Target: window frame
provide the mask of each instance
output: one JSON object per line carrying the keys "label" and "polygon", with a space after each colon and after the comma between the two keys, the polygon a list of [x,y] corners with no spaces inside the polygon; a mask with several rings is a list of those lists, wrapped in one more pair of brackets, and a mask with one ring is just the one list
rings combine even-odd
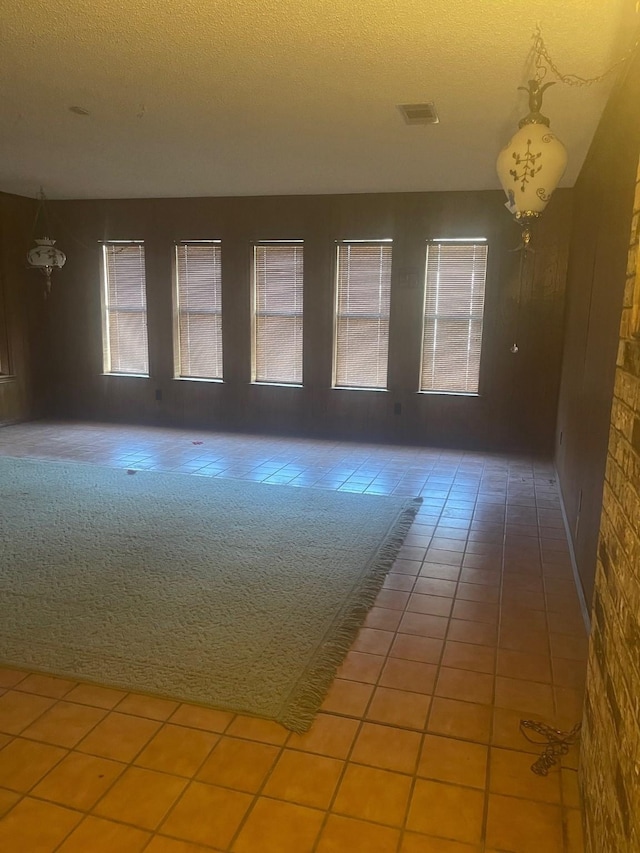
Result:
{"label": "window frame", "polygon": [[[224,383],[224,338],[223,326],[224,322],[222,301],[223,297],[222,274],[222,242],[220,238],[210,239],[176,240],[173,245],[172,291],[173,305],[173,379],[181,381],[219,383]],[[180,293],[178,275],[178,251],[180,246],[196,246],[199,245],[214,245],[219,247],[220,251],[220,310],[208,312],[213,315],[219,315],[220,323],[221,377],[205,377],[184,375],[180,373],[182,359],[180,329],[180,319],[181,315],[180,302]]]}
{"label": "window frame", "polygon": [[[273,239],[257,240],[251,244],[251,384],[260,385],[299,388],[304,386],[304,346],[305,278],[304,268],[305,260],[305,240],[298,238],[289,239]],[[302,262],[303,266],[302,281],[302,308],[299,313],[281,314],[269,314],[268,316],[277,316],[291,318],[300,317],[301,323],[302,345],[300,359],[300,381],[288,381],[257,378],[258,346],[258,291],[257,252],[260,247],[293,247],[302,249]]]}
{"label": "window frame", "polygon": [[5,284],[6,278],[4,273],[4,269],[0,265],[0,383],[14,377],[10,339],[9,319],[5,289]]}
{"label": "window frame", "polygon": [[[418,393],[428,395],[440,395],[462,397],[482,397],[483,379],[483,361],[485,337],[486,290],[488,277],[489,263],[489,250],[490,242],[488,237],[477,237],[445,237],[431,238],[426,241],[425,254],[425,267],[423,281],[422,320],[420,350],[419,375],[419,384]],[[426,308],[428,293],[429,248],[433,246],[450,245],[477,245],[486,247],[485,274],[483,288],[482,314],[480,319],[482,324],[480,339],[480,350],[478,360],[478,373],[477,390],[473,391],[429,388],[423,388],[422,380],[424,365],[425,326],[427,317]],[[471,312],[468,319],[469,325],[474,318]]]}
{"label": "window frame", "polygon": [[[358,238],[337,240],[334,258],[334,288],[333,321],[332,371],[331,386],[332,390],[341,390],[382,392],[388,392],[389,370],[389,345],[391,309],[391,296],[393,276],[393,238],[373,238],[365,239]],[[348,316],[339,314],[340,292],[340,251],[342,247],[351,246],[374,246],[378,247],[387,246],[391,249],[391,257],[389,279],[389,312],[387,316],[387,365],[385,386],[376,386],[337,384],[338,364],[338,340],[339,320],[341,316]],[[384,315],[378,314],[378,319]]]}
{"label": "window frame", "polygon": [[[103,367],[103,374],[111,376],[124,376],[146,378],[150,378],[150,358],[148,328],[148,313],[146,275],[146,248],[144,240],[106,240],[101,242],[101,296]],[[108,276],[107,249],[113,246],[142,246],[144,250],[145,270],[144,290],[145,298],[144,314],[145,322],[147,354],[147,372],[127,371],[115,371],[111,369],[112,351],[111,353],[109,323],[110,311],[108,295]],[[132,313],[138,309],[131,309]]]}

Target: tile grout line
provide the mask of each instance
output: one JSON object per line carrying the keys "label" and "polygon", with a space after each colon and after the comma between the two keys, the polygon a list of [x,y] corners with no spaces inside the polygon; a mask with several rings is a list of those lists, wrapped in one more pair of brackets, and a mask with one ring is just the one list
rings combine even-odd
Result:
{"label": "tile grout line", "polygon": [[489,809],[492,753],[493,748],[496,700],[496,683],[498,668],[498,652],[502,619],[504,564],[506,541],[506,530],[508,506],[508,479],[509,475],[507,470],[506,477],[506,491],[505,495],[503,529],[501,540],[500,577],[498,589],[498,618],[496,628],[495,645],[493,657],[492,696],[491,714],[489,728],[489,741],[486,759],[484,796],[482,822],[481,851],[485,851],[487,847],[487,840]]}
{"label": "tile grout line", "polygon": [[[452,609],[447,620],[447,626],[444,638],[442,640],[442,645],[439,657],[439,661],[436,665],[436,671],[434,681],[434,688],[430,695],[430,704],[425,725],[421,735],[421,745],[423,744],[428,728],[428,720],[432,714],[433,706],[433,701],[435,697],[435,691],[443,664],[443,657],[449,631],[451,624],[451,619],[454,618],[453,609],[457,600],[457,595],[461,582],[463,566],[461,562],[458,572],[454,594],[452,598]],[[349,756],[351,755],[358,738],[361,730],[365,722],[377,722],[375,721],[368,721],[366,715],[370,708],[371,703],[375,694],[375,690],[380,686],[379,683],[382,676],[382,673],[390,658],[390,652],[393,644],[389,644],[386,649],[384,655],[381,656],[384,658],[383,664],[372,687],[373,689],[363,715],[358,718],[359,724],[350,748]],[[402,610],[402,614],[415,611],[408,611],[407,609],[410,605],[411,597],[415,592],[417,581],[421,576],[420,569],[417,574],[411,576],[412,578],[410,590],[406,590],[408,593],[407,599]],[[280,745],[280,750],[276,758],[273,763],[267,778],[271,776],[280,756],[285,749],[288,741],[288,736],[286,741]],[[547,625],[547,633],[549,641],[549,629],[547,600],[545,591],[545,620]],[[442,520],[443,509],[441,509],[438,520],[431,535],[431,542],[435,536],[438,525]],[[438,466],[444,454],[440,453],[432,463],[431,471]],[[506,529],[506,514],[503,524],[503,563],[504,561],[504,556],[506,536],[504,532]],[[467,530],[465,548],[462,559],[464,560],[464,555],[467,551],[469,545],[470,527]],[[538,546],[541,552],[542,547],[541,542],[539,518],[538,516]],[[500,588],[502,591],[502,586],[504,579],[504,564],[501,569],[500,578]],[[495,686],[497,674],[497,667],[494,666],[493,680],[494,684],[494,699],[495,697]],[[388,725],[392,728],[399,729],[405,728],[394,724],[380,723],[380,725]],[[496,639],[495,653],[494,657],[497,657],[499,645],[499,635]],[[554,704],[556,701],[555,680],[553,677],[552,686],[554,698]],[[160,723],[161,727],[170,723],[170,718],[163,721],[154,721]],[[417,771],[415,767],[412,776],[414,785],[417,778]],[[454,485],[450,483],[447,495],[451,495]],[[342,716],[350,719],[348,715],[335,712],[335,716]],[[320,831],[317,837],[315,847],[319,844],[321,835]],[[501,623],[502,613],[500,608],[499,615],[498,629]],[[107,714],[117,710],[117,706],[107,710]],[[398,626],[394,631],[394,638],[399,635]],[[491,732],[493,732],[493,723],[494,715],[492,712],[491,725]],[[460,469],[461,463],[460,459],[464,458],[464,453],[458,461],[458,470]],[[195,780],[195,777],[200,770],[198,769],[191,778],[191,781]],[[339,788],[339,782],[334,792],[334,800]],[[419,749],[417,755],[417,762],[420,759],[421,749]],[[349,760],[349,757],[343,760],[344,767]],[[211,750],[209,754],[212,754],[217,746],[217,743]],[[485,790],[485,798],[488,797],[488,786]],[[216,733],[220,738],[224,736],[224,731],[222,734]],[[478,496],[476,493],[476,497],[475,506],[478,502]],[[484,463],[483,471],[487,469],[486,463]],[[225,730],[232,724],[230,720]],[[487,749],[490,751],[492,744],[490,743]],[[492,706],[492,710],[495,709],[495,700]],[[408,807],[410,806],[411,798],[408,799]],[[427,488],[427,481],[425,484],[422,488]],[[266,784],[266,779],[263,783],[263,789]],[[424,558],[420,563],[424,566]],[[60,697],[59,701],[63,701],[64,697]],[[88,733],[84,733],[83,738],[87,736]],[[247,813],[253,809],[253,804]],[[438,476],[438,472],[435,472],[434,476]],[[434,488],[437,482],[434,479]],[[333,490],[339,490],[335,486]],[[403,826],[406,825],[406,814],[405,821]],[[545,589],[546,591],[546,578],[545,580]],[[167,818],[165,814],[163,821]],[[533,480],[535,486],[535,476]],[[118,702],[122,702],[125,697]],[[206,756],[203,762],[207,760]],[[456,737],[452,739],[458,740]],[[130,715],[133,716],[140,716],[138,715]],[[412,730],[407,727],[407,730]],[[142,749],[147,748],[142,746]],[[375,766],[373,765],[365,765],[368,766]],[[151,840],[147,843],[152,843]],[[395,485],[394,489],[398,487]],[[95,724],[100,725],[99,722]],[[136,760],[135,757],[132,762]],[[469,620],[473,622],[475,620]],[[446,499],[444,503],[446,504]]]}
{"label": "tile grout line", "polygon": [[[116,761],[123,765],[123,769],[107,788],[102,792],[98,798],[88,810],[82,810],[68,806],[62,806],[65,808],[70,808],[83,814],[83,818],[54,849],[54,853],[64,844],[69,837],[87,817],[91,816],[106,820],[125,826],[132,826],[142,831],[153,833],[148,843],[156,832],[135,824],[131,824],[124,821],[112,818],[105,818],[99,815],[93,814],[94,810],[100,803],[113,789],[119,782],[128,769],[137,766],[134,762],[142,753],[167,721],[163,722],[153,735],[151,735],[129,761],[125,762],[107,758],[107,760]],[[185,786],[182,792],[171,807],[170,811],[182,797],[189,786],[190,779]],[[105,717],[114,712],[121,713],[116,711],[117,706],[127,697],[125,696],[111,709]],[[93,757],[104,758],[106,756],[97,756],[92,753],[84,753],[74,748],[74,752],[76,751],[84,755],[92,755]],[[168,811],[161,819],[160,824],[162,824],[168,815]],[[136,717],[139,719],[145,719],[149,720],[152,718],[144,718]],[[134,715],[126,715],[129,716],[136,716]],[[169,775],[176,775],[174,774],[166,774]],[[86,734],[82,739],[87,736]],[[159,722],[157,720],[153,722]]]}
{"label": "tile grout line", "polygon": [[[557,727],[557,720],[559,712],[553,665],[553,650],[551,640],[551,633],[548,616],[548,595],[546,575],[544,571],[544,554],[542,544],[542,538],[540,520],[540,515],[536,496],[536,514],[538,525],[541,574],[545,607],[545,621],[547,628],[547,633],[549,654],[549,658],[551,669],[551,680],[553,695],[553,705],[556,717],[555,727]],[[562,839],[563,847],[566,853],[571,853],[570,849],[566,816],[566,809],[564,799],[564,788],[562,772],[562,760],[558,760],[559,785],[560,803],[562,827]]]}
{"label": "tile grout line", "polygon": [[[349,765],[349,759],[353,753],[364,725],[368,720],[367,716],[380,681],[390,657],[389,653],[392,647],[393,641],[388,647],[384,656],[384,660],[373,684],[373,689],[361,716],[358,720],[358,724],[355,735],[347,754],[343,760],[343,766],[328,806],[326,810],[324,819],[313,847],[312,853],[316,851],[329,818],[339,793]],[[402,825],[399,827],[398,850],[401,843],[413,791],[413,784],[411,784],[407,801],[407,805]],[[406,612],[406,607],[410,600],[410,592],[402,612],[403,616]],[[394,632],[394,639],[397,635],[402,615]],[[415,780],[415,772],[419,758],[418,752],[413,776]],[[415,589],[415,583],[418,575],[415,575],[411,590]],[[419,510],[413,523],[415,524],[420,514]],[[398,772],[388,770],[386,772]]]}
{"label": "tile grout line", "polygon": [[[120,780],[121,776],[130,768],[136,766],[135,762],[151,741],[162,728],[167,723],[169,719],[162,721],[155,718],[132,714],[125,714],[135,719],[144,719],[151,722],[155,722],[160,724],[160,728],[146,741],[137,753],[133,756],[129,762],[125,762],[119,759],[114,759],[88,752],[84,752],[78,749],[82,741],[92,733],[110,714],[115,712],[124,713],[120,711],[117,711],[117,707],[130,695],[141,695],[130,691],[123,696],[115,705],[108,709],[98,706],[85,705],[85,707],[91,707],[105,711],[104,716],[93,725],[90,729],[85,732],[75,746],[69,747],[65,747],[45,741],[38,740],[33,738],[24,737],[22,732],[16,735],[13,735],[11,740],[3,746],[3,749],[17,739],[29,740],[27,741],[66,750],[66,754],[47,770],[45,774],[39,779],[25,792],[13,792],[21,794],[20,800],[29,797],[45,802],[79,813],[85,818],[92,815],[95,808]],[[86,809],[82,809],[40,796],[34,794],[34,789],[42,782],[46,779],[48,775],[58,768],[71,754],[85,755],[110,761],[121,765],[123,769],[113,781],[100,795],[90,808]],[[66,697],[74,690],[76,686],[86,682],[78,682],[65,693],[61,696],[38,717],[30,723],[26,728],[28,728],[36,722],[49,711],[64,701]],[[144,831],[150,831],[147,829],[139,826],[115,819],[109,818],[109,820],[127,826],[133,826]],[[41,694],[37,694],[23,691],[23,695],[33,695],[42,696],[45,698],[55,698]],[[28,675],[14,686],[17,686],[29,677],[29,673]],[[64,843],[68,837],[68,834],[55,849]],[[177,776],[178,774],[165,773],[165,775],[173,776]],[[69,834],[77,829],[77,826],[71,830]],[[208,755],[204,758],[202,763],[207,760]],[[57,678],[57,676],[48,676],[46,677]],[[172,714],[179,709],[175,708]],[[210,752],[216,747],[214,745]],[[161,773],[164,771],[153,771]],[[183,779],[187,777],[178,776]],[[14,806],[18,804],[19,801],[14,804]]]}
{"label": "tile grout line", "polygon": [[[448,634],[455,596],[452,600],[450,613],[442,641],[442,646],[439,653],[435,671],[432,690],[423,729],[420,740],[415,767],[410,784],[408,797],[398,843],[398,850],[402,846],[406,834],[409,830],[407,826],[415,792],[418,776],[418,772],[426,735],[428,730],[435,697],[435,691],[446,644],[446,638]],[[434,532],[431,537],[431,543],[435,537],[435,533],[442,519],[446,503],[445,499],[434,528]],[[461,570],[460,566],[456,583],[457,592]],[[419,572],[414,583],[414,589],[417,578],[421,576]],[[428,547],[425,552],[425,559],[428,553]],[[424,566],[424,558],[421,562],[421,567]],[[411,601],[409,597],[407,604]]]}

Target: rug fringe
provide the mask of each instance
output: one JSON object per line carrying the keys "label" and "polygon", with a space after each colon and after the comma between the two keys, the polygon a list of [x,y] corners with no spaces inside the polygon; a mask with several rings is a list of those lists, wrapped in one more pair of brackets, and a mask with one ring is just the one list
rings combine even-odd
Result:
{"label": "rug fringe", "polygon": [[423,501],[420,497],[409,500],[397,517],[371,563],[358,601],[341,615],[341,624],[335,631],[331,640],[324,643],[316,654],[316,659],[306,671],[302,679],[303,684],[294,691],[278,719],[281,724],[296,733],[304,733],[310,728],[339,667],[361,628],[367,614],[375,602],[376,598]]}

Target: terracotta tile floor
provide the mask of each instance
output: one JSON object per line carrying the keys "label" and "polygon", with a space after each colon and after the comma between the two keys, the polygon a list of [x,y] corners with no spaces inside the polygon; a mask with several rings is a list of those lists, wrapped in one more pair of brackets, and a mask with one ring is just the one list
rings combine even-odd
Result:
{"label": "terracotta tile floor", "polygon": [[520,718],[542,719],[565,730],[580,718],[587,641],[574,586],[552,466],[529,459],[502,455],[105,425],[36,423],[0,429],[0,453],[290,484],[294,486],[423,496],[424,503],[381,594],[344,663],[311,730],[300,737],[273,723],[223,712],[10,669],[0,670],[0,849],[5,853],[135,853],[204,853],[211,850],[256,853],[575,853],[582,849],[575,748],[545,779],[529,771],[539,749],[525,741],[518,728]]}

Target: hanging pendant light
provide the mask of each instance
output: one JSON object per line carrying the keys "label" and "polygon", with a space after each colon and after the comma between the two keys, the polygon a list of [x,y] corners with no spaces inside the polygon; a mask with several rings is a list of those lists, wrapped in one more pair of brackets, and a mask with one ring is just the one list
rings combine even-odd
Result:
{"label": "hanging pendant light", "polygon": [[523,283],[526,259],[530,249],[532,223],[542,215],[566,168],[567,154],[565,147],[549,129],[549,119],[541,113],[542,97],[545,90],[554,83],[541,84],[542,76],[529,80],[528,88],[518,87],[529,93],[529,112],[519,123],[519,129],[500,153],[497,160],[497,173],[508,200],[505,205],[522,228],[522,240],[520,246],[520,259],[519,282],[513,343],[510,348],[512,354],[519,353],[519,333]]}
{"label": "hanging pendant light", "polygon": [[564,173],[567,161],[566,148],[549,128],[549,119],[541,113],[543,93],[555,82],[542,83],[549,68],[561,83],[570,86],[589,86],[598,83],[630,60],[640,48],[640,37],[636,37],[626,51],[610,66],[597,76],[585,77],[574,74],[563,74],[553,60],[545,43],[538,23],[533,34],[534,78],[528,81],[528,87],[518,87],[529,94],[529,112],[519,123],[519,129],[499,155],[497,161],[498,176],[508,199],[505,205],[523,227],[523,243],[526,248],[530,240],[530,224],[540,217]]}
{"label": "hanging pendant light", "polygon": [[[61,269],[66,261],[66,255],[60,249],[55,246],[56,241],[48,237],[34,237],[35,246],[30,249],[27,254],[27,261],[32,268],[38,269],[46,276],[46,293],[50,293],[51,285],[51,274],[54,269]],[[41,188],[38,198],[38,207],[33,229],[34,235],[41,229],[50,234],[49,219],[45,204],[46,198]]]}
{"label": "hanging pendant light", "polygon": [[530,242],[530,224],[541,215],[555,190],[566,168],[567,154],[565,147],[549,128],[549,119],[541,114],[542,98],[544,92],[553,82],[542,85],[538,79],[529,80],[528,88],[518,87],[529,93],[529,113],[519,123],[519,129],[500,153],[497,160],[497,173],[508,200],[505,205],[523,228],[523,242],[525,246]]}
{"label": "hanging pendant light", "polygon": [[519,123],[519,129],[498,156],[496,166],[499,179],[507,197],[506,207],[522,228],[522,240],[518,248],[520,252],[519,287],[516,304],[516,314],[513,343],[509,350],[516,355],[519,351],[518,340],[522,302],[523,284],[528,255],[534,251],[530,246],[532,223],[541,216],[564,174],[567,162],[567,153],[565,147],[550,129],[549,119],[541,113],[543,93],[555,82],[542,83],[549,68],[561,83],[571,86],[588,86],[598,83],[633,57],[640,47],[640,38],[636,38],[627,51],[602,73],[594,77],[585,77],[574,74],[563,74],[551,57],[542,36],[540,26],[536,25],[533,35],[534,79],[528,80],[528,87],[518,87],[529,94],[529,112]]}
{"label": "hanging pendant light", "polygon": [[55,247],[55,240],[46,237],[35,239],[36,246],[31,248],[27,254],[27,259],[30,266],[39,269],[46,276],[47,282],[47,291],[50,291],[51,281],[51,274],[54,269],[61,269],[64,265],[66,261],[66,255],[59,249]]}

